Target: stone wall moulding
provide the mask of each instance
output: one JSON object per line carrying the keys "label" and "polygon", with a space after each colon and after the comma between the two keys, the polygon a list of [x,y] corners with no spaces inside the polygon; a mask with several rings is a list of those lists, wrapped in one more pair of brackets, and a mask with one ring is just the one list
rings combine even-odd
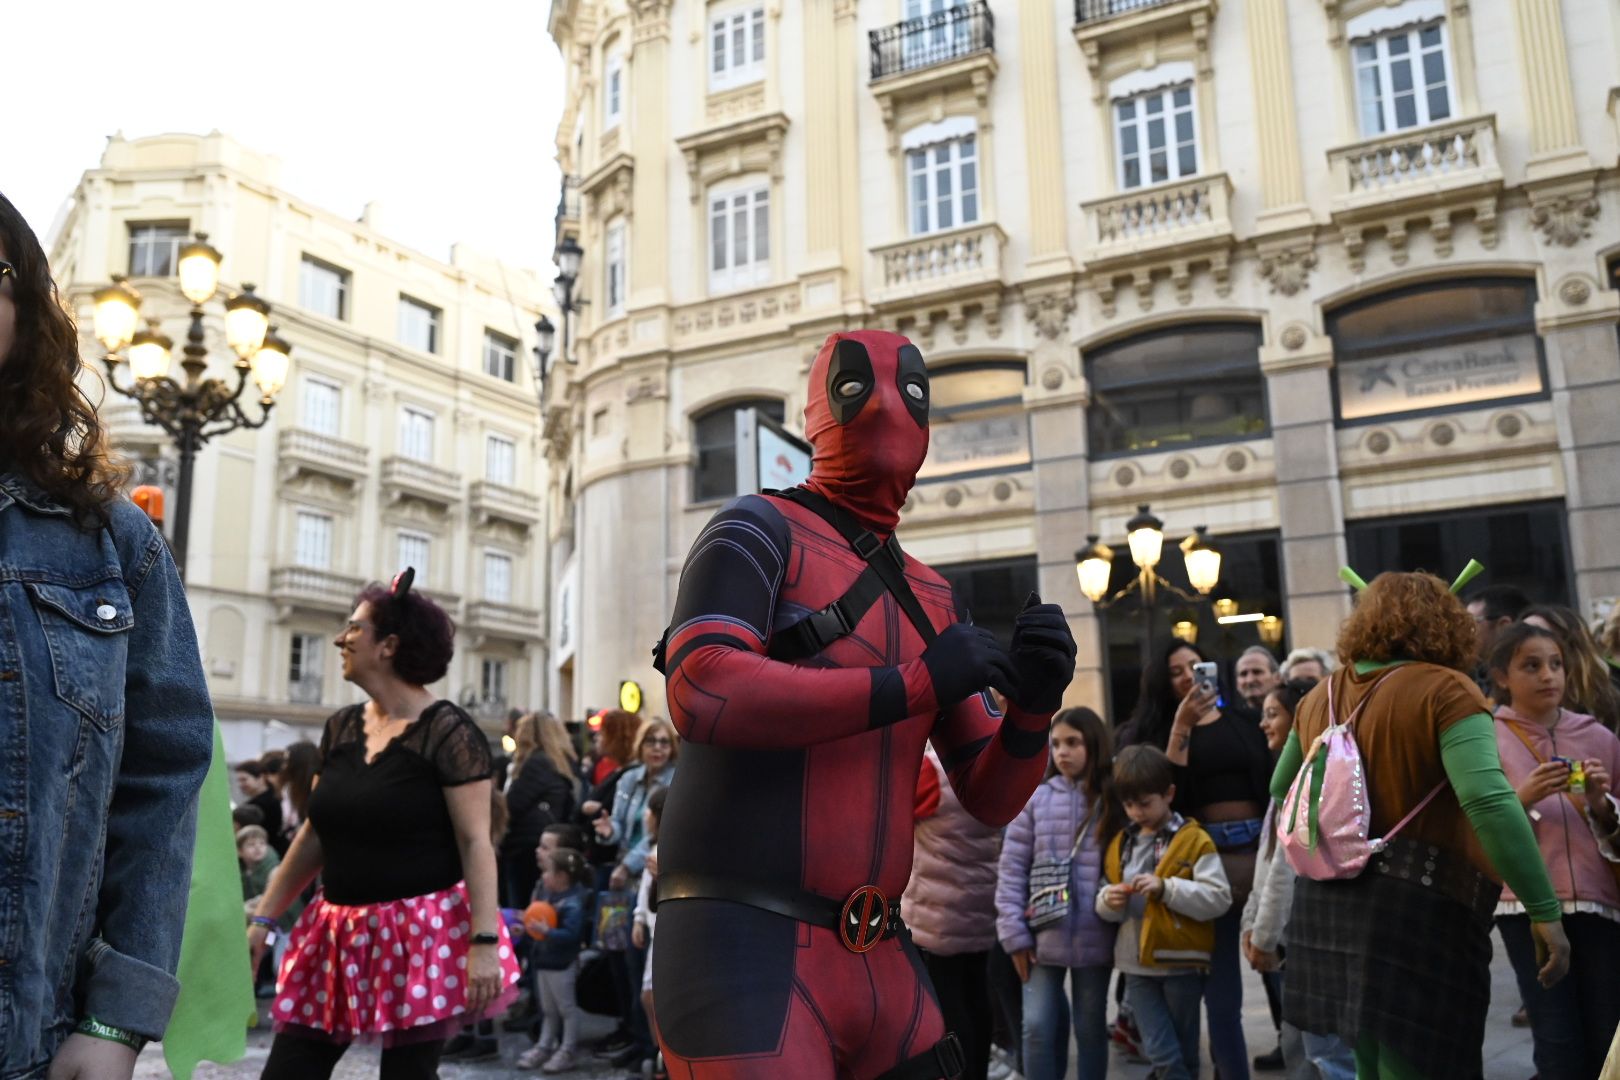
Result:
{"label": "stone wall moulding", "polygon": [[631,195],[633,190],[634,160],[628,153],[617,153],[580,181],[579,188],[587,215],[606,219],[618,214],[631,215],[633,207]]}
{"label": "stone wall moulding", "polygon": [[1069,320],[1077,308],[1072,283],[1066,281],[1059,288],[1025,286],[1021,291],[1021,297],[1027,317],[1040,337],[1047,340],[1056,340],[1064,336],[1069,327]]}
{"label": "stone wall moulding", "polygon": [[994,125],[989,101],[991,85],[1000,67],[995,53],[987,49],[941,63],[895,74],[872,82],[870,88],[878,103],[887,132],[889,153],[899,153],[901,134],[915,123],[939,119],[957,109],[971,105],[980,131],[989,132]]}
{"label": "stone wall moulding", "polygon": [[1600,212],[1596,191],[1595,174],[1588,173],[1553,183],[1527,186],[1531,202],[1530,219],[1543,244],[1572,247],[1588,237]]}
{"label": "stone wall moulding", "polygon": [[1272,292],[1291,297],[1307,287],[1310,271],[1316,266],[1317,257],[1311,238],[1273,245],[1262,242],[1259,247],[1261,276],[1269,283]]}
{"label": "stone wall moulding", "polygon": [[677,139],[677,145],[684,155],[690,184],[689,196],[692,202],[698,202],[709,185],[719,180],[752,172],[767,172],[776,182],[782,178],[783,147],[789,120],[784,113],[778,111],[712,126]]}
{"label": "stone wall moulding", "polygon": [[726,296],[676,309],[672,324],[678,349],[707,343],[714,339],[729,342],[756,336],[773,336],[788,332],[793,319],[801,309],[800,288],[794,284]]}
{"label": "stone wall moulding", "polygon": [[1146,3],[1097,2],[1093,0],[1082,6],[1083,15],[1074,26],[1074,35],[1085,59],[1090,77],[1093,101],[1099,105],[1107,98],[1107,80],[1104,73],[1105,58],[1110,53],[1132,52],[1142,57],[1141,67],[1153,67],[1157,62],[1157,40],[1168,36],[1191,32],[1197,70],[1201,79],[1211,78],[1213,71],[1209,34],[1218,9],[1217,0],[1174,0],[1170,2]]}

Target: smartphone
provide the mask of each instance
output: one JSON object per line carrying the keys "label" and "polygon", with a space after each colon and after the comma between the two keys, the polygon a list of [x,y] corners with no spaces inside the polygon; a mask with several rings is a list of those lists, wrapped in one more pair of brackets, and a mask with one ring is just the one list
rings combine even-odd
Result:
{"label": "smartphone", "polygon": [[1224,701],[1219,694],[1219,672],[1218,663],[1205,661],[1193,664],[1193,671],[1197,685],[1209,693],[1216,694],[1215,703],[1217,707],[1224,707]]}

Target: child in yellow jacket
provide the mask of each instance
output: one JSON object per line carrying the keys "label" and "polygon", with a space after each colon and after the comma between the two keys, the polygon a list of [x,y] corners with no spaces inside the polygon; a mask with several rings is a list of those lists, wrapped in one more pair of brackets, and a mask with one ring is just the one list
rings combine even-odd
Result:
{"label": "child in yellow jacket", "polygon": [[1175,791],[1173,766],[1162,750],[1140,744],[1123,750],[1114,762],[1113,785],[1132,824],[1113,839],[1104,857],[1103,882],[1095,901],[1096,913],[1104,920],[1123,924],[1115,944],[1115,965],[1125,974],[1126,1000],[1142,1035],[1142,1048],[1163,1080],[1189,1080],[1197,1076],[1201,1003],[1214,943],[1213,921],[1230,909],[1231,889],[1212,839],[1198,824],[1170,810]]}

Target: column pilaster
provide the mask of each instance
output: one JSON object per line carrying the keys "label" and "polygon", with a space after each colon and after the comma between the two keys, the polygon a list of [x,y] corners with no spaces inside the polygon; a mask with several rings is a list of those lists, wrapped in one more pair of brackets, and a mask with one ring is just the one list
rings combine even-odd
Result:
{"label": "column pilaster", "polygon": [[1061,148],[1062,144],[1056,50],[1059,38],[1054,5],[1048,0],[1022,0],[1018,8],[1020,61],[1026,148],[1026,175],[1028,180],[1030,277],[1072,271],[1073,265],[1068,249]]}

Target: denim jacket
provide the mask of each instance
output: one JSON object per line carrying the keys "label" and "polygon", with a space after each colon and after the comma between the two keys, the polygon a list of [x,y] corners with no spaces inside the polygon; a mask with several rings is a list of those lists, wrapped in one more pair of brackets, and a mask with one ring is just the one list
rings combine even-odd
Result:
{"label": "denim jacket", "polygon": [[167,545],[141,511],[123,498],[109,507],[109,526],[83,530],[66,509],[15,473],[0,472],[0,1080],[40,1077],[77,1020],[87,1015],[152,1038],[162,1036],[180,986],[175,977],[191,873],[197,795],[213,755],[212,713],[186,599]]}

